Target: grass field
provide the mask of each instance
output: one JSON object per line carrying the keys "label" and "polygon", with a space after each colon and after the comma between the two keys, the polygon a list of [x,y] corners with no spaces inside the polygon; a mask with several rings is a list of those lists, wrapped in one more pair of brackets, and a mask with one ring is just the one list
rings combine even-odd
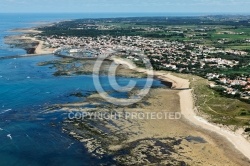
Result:
{"label": "grass field", "polygon": [[209,81],[200,77],[191,75],[179,74],[173,73],[173,75],[187,79],[189,79],[191,83],[191,87],[193,90],[193,92],[195,100],[195,104],[199,112],[204,115],[208,115],[210,121],[216,123],[226,125],[233,125],[241,127],[244,126],[250,126],[250,104],[248,104],[237,99],[229,98],[221,96],[218,92],[209,88]]}

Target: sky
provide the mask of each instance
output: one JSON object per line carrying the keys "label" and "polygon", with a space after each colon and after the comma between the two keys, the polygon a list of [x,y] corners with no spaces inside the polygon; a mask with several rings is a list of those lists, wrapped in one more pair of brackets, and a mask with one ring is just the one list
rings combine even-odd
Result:
{"label": "sky", "polygon": [[111,13],[115,12],[124,13],[230,13],[234,14],[241,13],[250,13],[250,0],[0,0],[0,13],[64,13]]}

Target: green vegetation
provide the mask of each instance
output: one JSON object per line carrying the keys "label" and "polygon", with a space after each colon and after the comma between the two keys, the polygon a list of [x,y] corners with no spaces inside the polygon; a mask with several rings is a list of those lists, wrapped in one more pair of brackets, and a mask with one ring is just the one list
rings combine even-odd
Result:
{"label": "green vegetation", "polygon": [[170,41],[189,42],[193,42],[226,49],[235,49],[250,52],[250,32],[249,16],[206,16],[202,17],[148,17],[136,18],[138,17],[130,18],[114,18],[92,19],[78,19],[78,20],[62,22],[51,26],[38,28],[43,31],[42,35],[47,36],[55,35],[60,36],[97,37],[101,35],[118,36],[139,36],[166,40]]}
{"label": "green vegetation", "polygon": [[191,87],[193,88],[193,92],[195,97],[195,103],[199,111],[200,112],[210,116],[210,121],[214,122],[215,123],[227,125],[233,125],[241,127],[242,126],[249,126],[250,124],[250,105],[235,98],[228,98],[224,96],[223,96],[218,92],[210,88],[209,87],[209,81],[200,77],[191,75],[179,74],[173,73],[173,74],[186,79],[189,79],[191,83]]}
{"label": "green vegetation", "polygon": [[[81,19],[72,21],[62,22],[49,27],[38,28],[42,31],[42,37],[60,38],[65,37],[92,37],[91,40],[97,40],[101,36],[109,36],[113,37],[112,42],[120,44],[121,42],[130,43],[130,39],[122,41],[119,37],[124,36],[139,36],[148,38],[159,39],[167,43],[166,41],[173,41],[169,50],[160,49],[167,47],[158,43],[154,44],[156,52],[150,53],[150,50],[145,50],[145,54],[149,56],[152,64],[155,70],[168,70],[181,73],[188,73],[197,75],[199,76],[189,75],[175,74],[189,79],[194,93],[196,97],[196,105],[199,111],[211,116],[211,121],[217,123],[228,125],[245,126],[250,126],[250,106],[249,101],[243,101],[244,99],[239,100],[241,94],[238,94],[242,88],[238,86],[229,86],[235,90],[240,90],[234,95],[230,95],[223,93],[225,87],[218,87],[214,89],[209,88],[209,82],[198,75],[204,77],[209,73],[220,74],[216,81],[218,82],[220,78],[225,77],[229,79],[236,80],[240,77],[249,78],[250,68],[250,16],[206,16],[202,17],[165,17],[121,18],[99,19]],[[214,61],[204,61],[203,59],[220,58],[224,60],[232,61],[231,66],[229,62],[222,65]],[[142,48],[148,47],[152,48],[153,44],[143,43],[133,45]],[[67,74],[66,65],[58,74]],[[135,61],[138,66],[145,67],[141,61]],[[175,68],[168,67],[175,64]],[[236,53],[231,50],[237,50]],[[247,53],[243,53],[239,51],[244,51]]]}

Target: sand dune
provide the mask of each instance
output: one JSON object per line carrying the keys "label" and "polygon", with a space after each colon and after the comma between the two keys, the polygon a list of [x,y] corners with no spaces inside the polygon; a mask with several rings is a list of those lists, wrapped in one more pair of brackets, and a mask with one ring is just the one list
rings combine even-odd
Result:
{"label": "sand dune", "polygon": [[224,137],[233,144],[235,148],[239,151],[246,157],[249,159],[250,159],[250,143],[241,135],[225,129],[221,128],[220,127],[210,123],[206,120],[203,118],[196,115],[194,110],[192,93],[191,91],[193,90],[184,90],[179,93],[180,98],[181,110],[181,111],[185,118],[192,123],[206,130],[208,130],[216,133],[223,136]]}
{"label": "sand dune", "polygon": [[[172,88],[180,89],[184,89],[179,92],[180,100],[180,106],[182,115],[191,123],[205,130],[211,131],[226,138],[234,147],[246,157],[250,160],[250,142],[249,142],[241,135],[225,129],[223,129],[215,125],[210,123],[201,117],[197,116],[194,110],[195,110],[192,93],[192,90],[188,88],[190,84],[188,80],[177,77],[167,73],[168,72],[160,71],[155,71],[154,74],[157,77],[168,82],[172,82],[173,84]],[[115,63],[119,64],[126,65],[131,69],[135,70],[139,72],[143,72],[145,73],[148,71],[145,69],[137,68],[137,67],[127,60],[120,59],[116,58],[114,58]]]}

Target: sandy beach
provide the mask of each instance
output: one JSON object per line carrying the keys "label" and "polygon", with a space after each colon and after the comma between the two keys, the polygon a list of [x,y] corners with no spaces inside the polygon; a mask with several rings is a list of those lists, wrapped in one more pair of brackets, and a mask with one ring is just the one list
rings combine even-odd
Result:
{"label": "sandy beach", "polygon": [[[86,100],[76,103],[58,104],[46,111],[47,112],[61,111],[70,113],[76,111],[80,113],[108,113],[112,112],[121,113],[134,113],[178,113],[182,115],[180,119],[135,119],[127,118],[104,120],[106,119],[88,119],[74,120],[66,119],[63,123],[63,131],[83,143],[89,153],[100,158],[104,155],[112,155],[116,161],[125,165],[183,165],[197,165],[215,166],[219,165],[236,166],[248,166],[250,162],[247,157],[247,146],[250,144],[246,141],[237,141],[229,134],[220,133],[219,129],[214,128],[207,122],[199,119],[195,114],[194,109],[192,92],[189,86],[189,81],[175,76],[163,71],[154,71],[155,77],[162,81],[173,82],[172,89],[164,87],[156,88],[152,88],[147,96],[144,97],[141,101],[130,106],[121,107],[107,103],[103,106],[104,99],[97,93],[86,96]],[[113,58],[114,62],[122,68],[120,72],[118,68],[117,73],[122,72],[124,76],[129,76],[130,72],[145,76],[148,70],[138,68],[129,60],[118,58]],[[65,65],[67,59],[61,59],[61,62],[56,65],[60,68]],[[78,60],[84,67],[87,60]],[[104,72],[109,69],[110,63],[102,69]],[[66,64],[76,63],[74,58]],[[91,108],[85,107],[87,105],[92,105],[96,107]],[[236,146],[231,141],[237,142]],[[246,156],[244,158],[243,152]]]}
{"label": "sandy beach", "polygon": [[54,50],[55,49],[49,48],[44,48],[44,42],[40,40],[37,40],[33,38],[30,39],[32,40],[40,42],[39,43],[35,50],[35,54],[52,54]]}
{"label": "sandy beach", "polygon": [[243,136],[239,134],[225,129],[210,123],[206,120],[203,118],[196,115],[194,109],[193,101],[192,90],[184,90],[179,93],[180,98],[181,110],[182,113],[188,121],[206,130],[208,130],[216,133],[223,136],[224,137],[233,144],[235,148],[239,151],[245,156],[249,159],[250,159],[250,142],[247,141]]}
{"label": "sandy beach", "polygon": [[[191,89],[189,89],[189,84],[190,84],[188,80],[177,77],[170,74],[167,74],[167,72],[157,71],[154,72],[155,77],[159,78],[168,82],[172,82],[173,84],[172,88],[180,89],[184,89],[179,92],[180,102],[180,108],[181,112],[184,117],[188,122],[205,131],[213,132],[213,133],[221,136],[224,137],[225,141],[228,140],[234,147],[237,150],[250,160],[250,142],[249,142],[241,135],[225,129],[221,128],[220,127],[210,123],[208,121],[201,117],[197,116],[195,112],[195,108]],[[135,65],[131,64],[129,61],[115,58],[115,60],[114,58],[115,63],[125,65],[129,67],[129,68],[137,71],[147,73],[146,69],[136,68]]]}
{"label": "sandy beach", "polygon": [[53,48],[46,48],[44,45],[44,41],[40,40],[39,40],[34,37],[29,36],[29,34],[33,34],[35,33],[39,34],[40,32],[41,31],[32,30],[30,29],[26,31],[22,31],[24,32],[24,35],[20,37],[20,39],[24,39],[34,41],[32,42],[37,42],[39,43],[35,49],[34,54],[41,54],[39,55],[46,54],[52,54],[54,50]]}
{"label": "sandy beach", "polygon": [[[182,120],[173,120],[169,121],[163,120],[150,120],[122,122],[117,121],[112,123],[117,125],[119,129],[106,123],[106,127],[110,130],[112,130],[116,133],[119,132],[128,134],[128,140],[120,145],[116,145],[110,144],[108,148],[112,151],[118,151],[128,144],[132,144],[142,139],[148,143],[153,145],[154,140],[144,140],[150,138],[155,138],[159,139],[164,143],[173,139],[176,141],[181,140],[183,142],[172,148],[179,153],[172,154],[171,159],[161,156],[158,158],[164,161],[175,159],[181,160],[192,165],[221,165],[221,163],[234,166],[241,165],[248,165],[250,158],[250,143],[241,135],[228,130],[223,129],[215,125],[208,122],[195,114],[195,108],[189,80],[180,78],[164,71],[154,71],[154,77],[165,82],[172,82],[172,87],[171,88],[177,91],[163,89],[157,90],[153,90],[148,102],[152,104],[142,109],[137,109],[136,111],[150,111],[159,112],[163,111],[172,112],[181,112],[182,116]],[[51,54],[54,49],[44,48],[44,42],[28,35],[35,32],[29,29],[25,34],[20,37],[21,39],[34,41],[39,43],[35,50],[35,54]],[[127,67],[131,70],[144,74],[150,73],[147,69],[137,68],[131,61],[119,58],[114,58],[112,59],[116,64],[120,64]],[[187,141],[190,136],[196,138],[203,140],[204,139],[206,143],[195,143]],[[70,132],[73,137],[80,138],[79,140],[86,143],[86,139],[85,139],[73,132]],[[135,162],[140,154],[136,152],[139,149],[134,149],[136,158],[134,161]],[[145,142],[141,142],[138,146],[146,146]],[[65,106],[64,111],[71,109]],[[134,111],[136,110],[128,108],[127,111]],[[87,142],[87,147],[94,148],[91,146]],[[119,158],[116,160],[123,160],[123,157]],[[143,158],[137,161],[144,161]],[[80,106],[76,104],[71,106]],[[179,150],[180,147],[183,150]]]}
{"label": "sandy beach", "polygon": [[35,29],[17,29],[15,30],[11,30],[14,32],[18,32],[22,33],[22,35],[12,36],[7,37],[6,39],[7,43],[11,43],[13,41],[23,41],[31,43],[38,43],[35,48],[34,53],[35,54],[39,55],[52,54],[55,49],[51,48],[45,47],[44,42],[45,41],[39,40],[36,38],[32,36],[36,35],[40,35],[38,34],[42,32]]}
{"label": "sandy beach", "polygon": [[[153,71],[154,77],[155,77],[166,82],[171,82],[172,84],[172,89],[189,89],[189,82],[188,80],[177,77],[166,72],[160,71]],[[119,58],[113,58],[112,60],[117,64],[119,64],[127,66],[129,69],[137,71],[137,72],[146,74],[149,73],[148,70],[142,68],[138,68],[132,63],[128,60],[123,59]]]}

